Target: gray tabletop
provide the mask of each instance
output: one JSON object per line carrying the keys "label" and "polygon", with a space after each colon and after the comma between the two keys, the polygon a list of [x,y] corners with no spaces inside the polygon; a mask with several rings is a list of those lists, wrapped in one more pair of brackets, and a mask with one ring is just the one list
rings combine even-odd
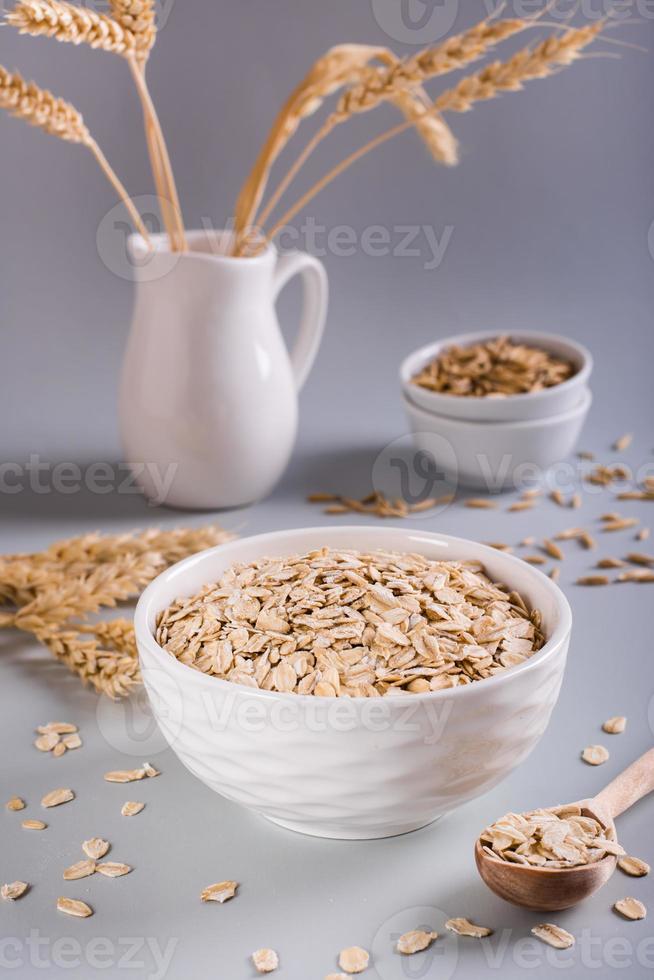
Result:
{"label": "gray tabletop", "polygon": [[[120,977],[129,966],[139,976],[178,978],[201,976],[246,980],[256,974],[248,956],[257,948],[270,945],[280,953],[279,980],[321,977],[335,969],[338,950],[357,943],[372,951],[371,976],[391,980],[407,977],[459,978],[541,976],[563,967],[568,977],[596,976],[629,965],[631,976],[646,976],[654,966],[654,940],[650,920],[626,923],[610,908],[626,894],[654,903],[652,879],[630,879],[618,871],[601,893],[581,907],[553,916],[578,939],[572,950],[558,953],[529,936],[539,916],[510,907],[491,894],[476,876],[471,847],[480,828],[509,808],[521,809],[589,796],[652,743],[654,716],[650,639],[645,623],[653,586],[624,585],[592,590],[574,584],[599,555],[623,555],[635,547],[631,531],[601,536],[594,555],[568,543],[560,581],[574,608],[574,633],[565,683],[549,728],[529,760],[490,793],[420,831],[400,838],[366,842],[338,842],[293,835],[221,799],[186,772],[152,725],[143,695],[121,703],[99,700],[25,635],[2,634],[1,732],[3,749],[2,796],[21,795],[28,803],[23,813],[2,812],[0,878],[28,880],[32,887],[26,897],[0,907],[0,966],[21,976],[62,975]],[[329,426],[306,426],[288,474],[270,499],[250,509],[218,515],[222,525],[244,533],[334,521],[303,500],[313,488],[365,494],[379,449],[404,431],[396,394],[392,394],[377,438],[353,424],[343,445],[328,441]],[[153,510],[135,495],[33,494],[7,495],[3,547],[9,550],[38,548],[57,537],[100,527],[107,531],[153,524],[197,524],[210,518]],[[413,519],[419,527],[516,545],[525,535],[545,536],[577,523],[596,531],[599,514],[613,507],[609,493],[586,489],[581,511],[564,511],[546,498],[526,514],[507,512],[514,495],[499,497],[497,511],[470,511],[459,501],[437,516]],[[112,843],[111,858],[134,866],[131,875],[114,881],[96,876],[64,885],[61,870],[82,857],[81,842],[96,835]],[[628,403],[622,408],[597,402],[582,443],[607,461],[616,458],[609,444],[633,419]],[[76,722],[84,747],[59,759],[37,752],[32,745],[34,727],[53,719]],[[620,837],[629,852],[652,861],[652,801],[645,800],[619,819]],[[392,951],[394,936],[422,924],[442,934],[430,952],[403,959]],[[102,781],[105,770],[137,766],[146,758],[163,771],[161,777],[125,787]],[[489,940],[456,939],[443,931],[446,918],[463,915],[496,930]],[[223,906],[200,904],[199,891],[208,883],[232,877],[242,883],[237,898]],[[68,919],[54,909],[59,894],[88,900],[96,912],[89,920]],[[38,804],[45,791],[69,785],[78,796],[74,802],[46,812]],[[635,467],[648,464],[652,447],[644,425],[624,458]],[[582,747],[599,742],[609,745],[611,759],[599,769],[580,761]],[[628,716],[627,732],[613,737],[601,732],[601,723],[614,713]],[[619,510],[648,522],[650,503],[623,503]],[[20,819],[44,816],[50,826],[42,833],[21,830]],[[144,812],[127,820],[119,809],[127,798],[145,801]]]}
{"label": "gray tabletop", "polygon": [[[2,552],[40,549],[54,539],[81,533],[215,521],[242,534],[335,521],[304,501],[314,489],[366,495],[380,452],[407,433],[396,380],[399,358],[437,337],[467,330],[556,330],[586,343],[595,354],[594,403],[582,446],[611,461],[610,443],[625,430],[636,434],[625,457],[635,470],[652,465],[654,250],[652,195],[652,57],[625,49],[620,60],[593,58],[519,95],[508,95],[455,120],[463,161],[456,170],[438,170],[411,138],[393,143],[320,195],[308,217],[323,229],[316,242],[304,225],[298,244],[325,257],[332,290],[329,323],[316,367],[302,396],[299,440],[290,467],[269,499],[245,511],[195,516],[150,508],[126,487],[107,494],[53,489],[53,464],[108,462],[121,483],[116,418],[117,375],[129,323],[131,289],[92,248],[98,227],[116,201],[92,161],[12,120],[1,119],[4,170],[13,177],[1,194],[0,295],[3,340],[0,397],[2,469],[0,540]],[[577,937],[574,948],[558,953],[529,936],[538,916],[512,908],[490,893],[476,875],[472,848],[480,828],[503,812],[589,796],[653,743],[654,717],[651,629],[652,585],[586,589],[573,584],[600,555],[623,555],[635,547],[633,532],[601,536],[595,555],[568,543],[560,581],[574,608],[574,632],[564,685],[548,730],[528,761],[491,792],[417,833],[377,842],[337,842],[292,835],[222,800],[187,772],[153,729],[142,697],[116,704],[99,700],[27,636],[0,631],[0,799],[20,794],[29,804],[23,814],[0,809],[0,881],[30,881],[31,891],[16,903],[0,902],[0,973],[19,976],[252,980],[251,951],[269,945],[280,953],[279,980],[318,980],[336,969],[338,950],[355,943],[371,950],[370,980],[550,977],[650,976],[654,967],[652,918],[628,923],[611,910],[616,899],[630,894],[654,906],[654,878],[631,879],[618,872],[595,899],[554,919]],[[380,21],[381,3],[308,4],[302,0],[224,4],[187,0],[162,6],[170,17],[148,72],[169,138],[188,226],[222,225],[274,113],[309,65],[329,45],[356,39],[413,52]],[[22,38],[2,32],[2,61],[79,103],[131,191],[149,192],[139,108],[120,58],[98,60],[96,52]],[[508,513],[506,496],[495,511],[466,510],[461,503],[414,521],[421,528],[516,545],[525,535],[547,536],[573,523],[596,529],[598,515],[612,508],[654,523],[654,504],[620,503],[585,486],[581,511],[564,511],[547,499],[528,513]],[[64,884],[62,870],[82,857],[80,842],[97,834],[112,842],[111,857],[135,868],[123,879],[90,878]],[[34,727],[55,718],[78,724],[84,747],[57,760],[32,746]],[[652,862],[652,799],[619,818],[620,835],[628,851]],[[343,222],[351,222],[358,236],[378,221],[390,232],[392,249],[380,255],[324,241]],[[392,951],[394,936],[423,924],[441,934],[429,953],[402,959]],[[314,175],[383,127],[363,120],[335,137]],[[163,771],[160,777],[125,788],[102,781],[105,770],[142,764],[147,759]],[[496,930],[488,940],[456,939],[443,928],[449,916],[467,916]],[[230,877],[242,883],[237,897],[223,906],[199,902],[203,886]],[[54,909],[60,894],[86,899],[96,911],[88,920],[66,918]],[[654,21],[639,3],[639,24],[618,35],[652,50]],[[41,811],[40,797],[57,786],[71,786],[78,798],[57,810]],[[598,741],[608,745],[611,759],[599,769],[583,764],[579,752]],[[438,4],[433,10],[460,7],[456,31],[488,11],[489,4]],[[603,735],[600,724],[615,713],[629,717],[624,735]],[[130,797],[147,803],[141,815],[124,819],[119,808]],[[21,819],[44,817],[50,826],[43,833],[21,830]],[[282,320],[292,323],[294,297],[282,297]],[[414,232],[413,252],[400,248],[408,228]]]}

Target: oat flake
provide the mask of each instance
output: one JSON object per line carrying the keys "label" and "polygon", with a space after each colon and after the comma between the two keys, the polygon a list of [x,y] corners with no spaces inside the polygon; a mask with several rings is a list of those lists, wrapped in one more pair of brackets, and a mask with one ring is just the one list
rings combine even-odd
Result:
{"label": "oat flake", "polygon": [[73,800],[75,796],[74,792],[70,789],[66,788],[60,788],[52,791],[44,796],[41,801],[41,805],[47,808],[57,806]]}
{"label": "oat flake", "polygon": [[348,974],[357,974],[366,970],[369,964],[369,953],[364,949],[357,946],[353,946],[342,950],[339,956],[339,966]]}
{"label": "oat flake", "polygon": [[613,716],[605,721],[602,726],[603,730],[607,733],[612,734],[616,734],[624,732],[627,721],[626,717],[622,716]]}
{"label": "oat flake", "polygon": [[587,763],[591,765],[596,766],[603,764],[609,759],[609,752],[603,745],[592,745],[585,748],[582,753],[582,759]]}
{"label": "oat flake", "polygon": [[252,960],[256,969],[260,973],[270,973],[277,969],[279,962],[278,954],[272,949],[267,948],[263,948],[256,951],[252,954]]}
{"label": "oat flake", "polygon": [[95,837],[83,842],[82,847],[85,854],[90,858],[97,860],[105,856],[109,850],[110,846],[109,842],[97,837]]}
{"label": "oat flake", "polygon": [[647,910],[643,903],[636,899],[631,897],[627,897],[617,901],[612,907],[625,918],[631,920],[640,920],[646,918]]}
{"label": "oat flake", "polygon": [[531,929],[532,934],[554,948],[559,949],[567,949],[574,945],[576,939],[569,932],[551,923],[543,923],[536,926]]}
{"label": "oat flake", "polygon": [[63,875],[64,880],[77,880],[94,874],[96,870],[96,864],[94,860],[86,859],[78,862],[70,866],[64,870]]}
{"label": "oat flake", "polygon": [[493,930],[487,927],[479,926],[469,921],[466,917],[449,919],[445,924],[447,929],[461,936],[467,936],[477,938],[482,938],[491,935]]}
{"label": "oat flake", "polygon": [[12,883],[3,884],[0,888],[0,896],[6,900],[16,900],[26,893],[29,887],[28,883],[20,881],[16,881]]}
{"label": "oat flake", "polygon": [[398,952],[406,955],[410,955],[428,948],[438,935],[436,932],[428,932],[418,930],[405,933],[399,939],[396,947]]}
{"label": "oat flake", "polygon": [[88,917],[93,915],[93,909],[83,901],[69,898],[62,896],[57,899],[57,910],[75,917]]}
{"label": "oat flake", "polygon": [[622,871],[631,876],[640,877],[647,875],[650,871],[650,866],[644,861],[636,857],[625,855],[618,859],[618,866]]}
{"label": "oat flake", "polygon": [[141,812],[145,808],[145,803],[137,801],[126,801],[121,809],[121,814],[124,816],[134,816]]}
{"label": "oat flake", "polygon": [[239,886],[238,882],[227,880],[206,887],[201,893],[201,899],[203,902],[214,901],[222,903],[233,898]]}

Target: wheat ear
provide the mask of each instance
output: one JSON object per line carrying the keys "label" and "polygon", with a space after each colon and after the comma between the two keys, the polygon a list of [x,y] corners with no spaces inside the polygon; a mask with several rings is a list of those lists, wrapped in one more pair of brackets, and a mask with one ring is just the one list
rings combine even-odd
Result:
{"label": "wheat ear", "polygon": [[18,73],[10,73],[0,65],[0,107],[7,110],[14,116],[42,129],[51,135],[84,146],[92,152],[104,173],[124,204],[134,224],[147,243],[151,245],[149,235],[138,212],[125,188],[87,128],[81,115],[71,104],[30,82],[26,82]]}
{"label": "wheat ear", "polygon": [[156,40],[157,31],[156,24],[156,14],[154,0],[109,0],[112,17],[119,23],[123,29],[130,32],[135,40],[134,50],[139,64],[144,65],[147,61]]}
{"label": "wheat ear", "polygon": [[414,125],[430,147],[435,160],[453,166],[457,161],[456,142],[445,122],[435,113],[429,111],[431,101],[422,87],[425,82],[438,76],[459,69],[481,58],[492,48],[535,23],[536,19],[514,19],[493,21],[485,20],[465,32],[448,39],[436,47],[424,50],[408,60],[402,61],[385,49],[377,49],[376,57],[386,66],[368,66],[360,71],[357,78],[353,78],[351,87],[342,95],[335,110],[306,146],[275,190],[259,218],[259,224],[264,225],[274,208],[297,174],[321,142],[339,125],[358,113],[371,110],[384,101],[391,101],[403,112],[408,122]]}
{"label": "wheat ear", "polygon": [[[396,64],[399,60],[387,48],[356,44],[335,46],[316,62],[307,76],[294,91],[280,112],[252,170],[241,190],[235,209],[235,227],[236,253],[240,255],[246,232],[256,221],[265,222],[303,161],[298,161],[271,198],[262,217],[256,220],[256,213],[264,193],[273,163],[303,120],[317,111],[327,97],[346,85],[352,85],[361,79],[370,62],[377,59],[387,64]],[[412,119],[430,152],[436,160],[451,165],[457,162],[457,142],[444,122],[433,117],[429,119],[423,114],[423,107],[429,101],[426,94],[417,86],[411,90],[400,90],[392,101],[407,119]],[[312,152],[312,148],[305,148],[306,157]]]}
{"label": "wheat ear", "polygon": [[[491,99],[507,91],[519,91],[526,81],[547,77],[559,68],[570,65],[604,28],[604,21],[581,28],[572,28],[560,35],[549,37],[536,46],[523,49],[506,62],[496,62],[487,66],[479,72],[463,79],[457,86],[445,92],[434,101],[431,110],[437,113],[448,111],[467,112],[476,101]],[[369,152],[410,128],[412,123],[405,122],[381,134],[350,155],[316,183],[282,216],[267,235],[270,240],[287,224],[328,184]]]}
{"label": "wheat ear", "polygon": [[[112,11],[117,13],[119,17],[111,17],[82,8],[63,0],[18,0],[14,8],[7,14],[6,21],[21,33],[33,36],[47,36],[64,43],[85,44],[127,58],[134,75],[143,110],[146,136],[153,175],[161,206],[163,219],[174,251],[183,250],[186,246],[183,221],[172,170],[158,118],[144,78],[145,64],[156,36],[153,0],[112,0]],[[140,18],[136,8],[142,8]]]}

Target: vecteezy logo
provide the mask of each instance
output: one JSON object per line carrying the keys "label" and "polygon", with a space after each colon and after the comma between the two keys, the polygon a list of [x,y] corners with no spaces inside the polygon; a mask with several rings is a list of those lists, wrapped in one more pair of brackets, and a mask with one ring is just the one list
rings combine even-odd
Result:
{"label": "vecteezy logo", "polygon": [[[121,279],[137,282],[147,282],[162,278],[175,268],[181,254],[169,252],[158,255],[155,262],[154,253],[150,254],[142,243],[136,244],[138,238],[132,239],[134,229],[128,221],[124,206],[119,202],[106,213],[99,223],[96,235],[96,245],[99,257],[108,270]],[[162,230],[158,214],[159,203],[157,198],[151,195],[142,195],[132,198],[133,202],[150,234],[159,234]]]}
{"label": "vecteezy logo", "polygon": [[372,12],[381,29],[392,39],[399,42],[424,46],[439,40],[449,33],[457,18],[460,0],[371,0]]}
{"label": "vecteezy logo", "polygon": [[[419,433],[400,437],[389,444],[378,455],[373,465],[372,476],[372,487],[389,500],[402,499],[411,507],[430,500],[443,498],[441,507],[446,506],[457,485],[457,459],[452,446],[447,440],[433,433]],[[415,517],[433,517],[436,511],[429,505],[425,510],[417,509]]]}

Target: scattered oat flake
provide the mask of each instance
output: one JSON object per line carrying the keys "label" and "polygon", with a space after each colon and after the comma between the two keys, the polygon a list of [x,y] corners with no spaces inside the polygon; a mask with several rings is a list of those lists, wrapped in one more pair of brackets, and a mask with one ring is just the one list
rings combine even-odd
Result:
{"label": "scattered oat flake", "polygon": [[583,576],[577,579],[577,584],[584,586],[606,586],[610,584],[610,579],[604,575],[589,575],[587,576]]}
{"label": "scattered oat flake", "polygon": [[123,876],[131,872],[132,870],[131,866],[123,863],[115,862],[102,862],[97,865],[95,870],[104,876],[113,878]]}
{"label": "scattered oat flake", "polygon": [[410,955],[428,948],[438,935],[436,932],[427,932],[420,930],[406,932],[399,939],[396,947],[398,952],[406,955]]}
{"label": "scattered oat flake", "polygon": [[93,909],[83,901],[60,896],[57,900],[57,910],[62,912],[71,916],[84,918],[93,915]]}
{"label": "scattered oat flake", "polygon": [[610,557],[599,560],[597,563],[597,568],[608,569],[612,569],[623,568],[625,564],[621,559],[611,557]]}
{"label": "scattered oat flake", "polygon": [[529,510],[534,508],[535,502],[533,499],[528,499],[526,500],[520,500],[510,505],[508,509],[509,512],[516,512]]}
{"label": "scattered oat flake", "polygon": [[343,973],[331,973],[325,976],[324,980],[347,980],[347,975]]}
{"label": "scattered oat flake", "polygon": [[71,734],[62,736],[62,741],[65,746],[67,750],[73,750],[78,748],[82,746],[82,742],[81,737],[76,733]]}
{"label": "scattered oat flake", "polygon": [[638,900],[632,897],[627,897],[617,901],[612,907],[625,918],[631,920],[640,920],[646,918],[647,910],[644,904]]}
{"label": "scattered oat flake", "polygon": [[626,450],[631,444],[633,440],[633,434],[627,433],[621,436],[614,442],[613,447],[614,450],[620,452]]}
{"label": "scattered oat flake", "polygon": [[95,837],[83,842],[82,847],[85,854],[90,858],[97,860],[105,856],[110,848],[109,842],[97,837]]}
{"label": "scattered oat flake", "polygon": [[26,805],[24,800],[18,796],[14,796],[10,798],[6,804],[6,809],[13,811],[19,811],[24,809]]}
{"label": "scattered oat flake", "polygon": [[41,801],[41,805],[47,808],[57,806],[66,803],[75,799],[75,794],[70,788],[60,788],[52,791],[44,796]]}
{"label": "scattered oat flake", "polygon": [[76,880],[93,875],[96,870],[96,864],[94,860],[86,859],[78,862],[70,866],[64,870],[63,875],[64,880]]}
{"label": "scattered oat flake", "polygon": [[25,894],[29,887],[28,883],[21,881],[13,881],[15,882],[3,884],[0,888],[0,894],[3,899],[8,900],[16,900]]}
{"label": "scattered oat flake", "polygon": [[104,774],[105,781],[120,783],[126,783],[143,779],[146,775],[145,770],[141,767],[140,769],[111,771]]}
{"label": "scattered oat flake", "polygon": [[137,801],[126,801],[121,808],[121,815],[130,817],[138,814],[144,809],[145,803]]}
{"label": "scattered oat flake", "polygon": [[226,880],[206,887],[201,893],[202,902],[215,901],[221,904],[234,897],[239,886],[238,882],[234,881]]}
{"label": "scattered oat flake", "polygon": [[625,731],[627,720],[625,716],[612,716],[603,723],[602,727],[605,732],[611,734],[617,734]]}
{"label": "scattered oat flake", "polygon": [[592,745],[585,748],[582,753],[582,759],[587,763],[594,766],[600,765],[606,762],[609,757],[609,752],[604,746],[598,745]]}
{"label": "scattered oat flake", "polygon": [[563,493],[559,489],[555,489],[550,492],[550,497],[558,506],[564,507],[566,503]]}
{"label": "scattered oat flake", "polygon": [[463,936],[467,936],[477,938],[482,938],[491,935],[493,930],[489,928],[477,925],[469,921],[466,917],[449,919],[445,924],[446,928],[458,935]]}
{"label": "scattered oat flake", "polygon": [[570,503],[571,508],[575,509],[579,509],[582,505],[582,496],[578,493],[574,493],[571,498]]}
{"label": "scattered oat flake", "polygon": [[36,730],[39,734],[43,734],[54,733],[60,735],[76,733],[78,730],[77,726],[71,723],[59,722],[50,722],[45,725],[38,726]]}
{"label": "scattered oat flake", "polygon": [[148,762],[144,762],[142,768],[144,773],[147,778],[153,778],[158,776],[162,773],[154,767]]}
{"label": "scattered oat flake", "polygon": [[554,948],[561,949],[567,949],[574,945],[575,939],[570,933],[560,927],[550,923],[543,923],[536,926],[531,929],[532,934]]}
{"label": "scattered oat flake", "polygon": [[495,502],[486,498],[470,498],[465,500],[464,504],[467,508],[476,509],[494,509],[498,506]]}
{"label": "scattered oat flake", "polygon": [[61,757],[67,751],[67,747],[63,741],[59,741],[54,747],[51,754],[55,757]]}
{"label": "scattered oat flake", "polygon": [[643,527],[637,532],[636,536],[636,540],[643,541],[648,540],[650,536],[651,532],[650,527]]}
{"label": "scattered oat flake", "polygon": [[40,820],[34,819],[29,819],[22,821],[21,825],[24,829],[33,830],[41,830],[46,829],[47,825],[46,823]]}
{"label": "scattered oat flake", "polygon": [[277,969],[279,962],[278,954],[272,949],[267,948],[263,948],[252,953],[252,960],[256,969],[260,973],[270,973]]}
{"label": "scattered oat flake", "polygon": [[549,578],[557,583],[560,578],[560,567],[553,567],[549,573]]}
{"label": "scattered oat flake", "polygon": [[650,866],[644,861],[636,857],[625,855],[618,859],[618,866],[622,871],[631,876],[638,877],[642,877],[650,873]]}
{"label": "scattered oat flake", "polygon": [[369,964],[369,953],[364,949],[357,946],[342,949],[339,956],[339,966],[348,974],[357,974],[366,970]]}
{"label": "scattered oat flake", "polygon": [[39,751],[46,752],[52,751],[60,742],[60,736],[56,733],[50,731],[37,737],[33,744]]}

